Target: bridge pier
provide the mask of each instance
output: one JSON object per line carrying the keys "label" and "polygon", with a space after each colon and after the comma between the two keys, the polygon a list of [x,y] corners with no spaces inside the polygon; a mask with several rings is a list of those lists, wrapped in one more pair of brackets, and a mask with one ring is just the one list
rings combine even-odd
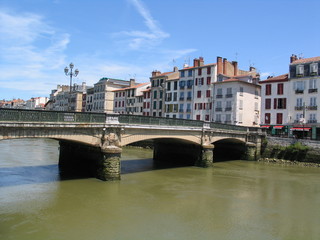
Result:
{"label": "bridge pier", "polygon": [[122,149],[117,147],[108,147],[103,149],[99,147],[95,147],[78,143],[66,141],[59,141],[60,145],[59,166],[60,172],[63,177],[73,176],[90,177],[95,177],[99,179],[104,181],[111,180],[120,180],[120,161]]}
{"label": "bridge pier", "polygon": [[202,149],[200,157],[199,156],[197,163],[196,161],[196,166],[203,167],[205,167],[204,168],[213,166],[213,153],[214,145],[210,144],[206,145],[202,145]]}
{"label": "bridge pier", "polygon": [[97,178],[104,181],[116,180],[120,180],[121,176],[120,178],[121,167],[120,163],[122,148],[116,147],[108,147],[104,149],[102,149],[102,157],[98,159],[97,174]]}
{"label": "bridge pier", "polygon": [[257,160],[257,148],[256,144],[248,142],[246,144],[246,160],[254,161]]}

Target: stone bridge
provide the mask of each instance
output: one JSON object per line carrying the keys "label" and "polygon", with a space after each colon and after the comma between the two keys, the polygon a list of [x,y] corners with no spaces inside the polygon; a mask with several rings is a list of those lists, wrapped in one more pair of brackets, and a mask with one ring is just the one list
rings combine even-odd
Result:
{"label": "stone bridge", "polygon": [[161,161],[176,160],[187,161],[194,165],[205,167],[211,166],[214,161],[214,152],[226,154],[235,152],[239,154],[239,159],[256,160],[260,155],[261,142],[265,135],[261,128],[246,127],[208,122],[179,119],[174,119],[140,116],[96,113],[63,112],[28,110],[8,109],[0,108],[0,140],[24,138],[49,138],[58,140],[60,145],[59,166],[62,172],[83,168],[89,171],[96,177],[102,180],[115,180],[120,179],[120,163],[122,147],[137,142],[148,140],[154,140],[154,159]]}

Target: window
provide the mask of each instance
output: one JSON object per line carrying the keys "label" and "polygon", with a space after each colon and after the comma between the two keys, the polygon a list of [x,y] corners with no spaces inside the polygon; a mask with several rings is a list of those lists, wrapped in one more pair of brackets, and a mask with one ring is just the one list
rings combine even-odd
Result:
{"label": "window", "polygon": [[198,75],[201,76],[202,74],[202,68],[199,68],[198,71]]}
{"label": "window", "polygon": [[[309,93],[313,92],[317,92],[315,91],[314,90],[318,89],[317,88],[316,83],[316,79],[310,79],[309,82],[309,89]],[[313,90],[314,91],[310,91],[311,90]]]}
{"label": "window", "polygon": [[312,107],[317,106],[316,99],[316,97],[311,97],[310,100],[310,106]]}
{"label": "window", "polygon": [[196,120],[200,120],[200,115],[196,115]]}
{"label": "window", "polygon": [[302,107],[303,106],[302,102],[302,98],[297,98],[296,101],[296,107]]}
{"label": "window", "polygon": [[153,109],[157,109],[157,102],[155,100],[153,103]]}
{"label": "window", "polygon": [[154,91],[154,99],[158,98],[157,97],[157,91]]}
{"label": "window", "polygon": [[238,118],[238,122],[241,123],[242,123],[243,119],[242,121],[243,117],[243,114],[241,113],[239,113]]}
{"label": "window", "polygon": [[299,91],[303,91],[305,87],[305,82],[301,81],[296,81],[298,82],[294,82],[293,87],[294,85],[294,90]]}
{"label": "window", "polygon": [[283,116],[283,114],[281,113],[277,113],[276,125],[277,124],[282,124],[283,120],[282,122]]}
{"label": "window", "polygon": [[216,117],[216,122],[221,122],[221,114],[217,114]]}
{"label": "window", "polygon": [[205,115],[205,121],[209,121],[209,115]]}
{"label": "window", "polygon": [[226,123],[231,123],[231,114],[226,114]]}
{"label": "window", "polygon": [[275,98],[274,101],[274,109],[286,109],[286,98]]}
{"label": "window", "polygon": [[216,99],[217,98],[222,98],[222,88],[218,88],[217,91]]}
{"label": "window", "polygon": [[265,113],[265,124],[270,124],[271,120],[271,114],[269,113]]}
{"label": "window", "polygon": [[181,71],[181,77],[185,77],[185,71]]}
{"label": "window", "polygon": [[243,96],[243,91],[244,91],[243,87],[240,87],[240,96]]}
{"label": "window", "polygon": [[211,67],[207,67],[207,73],[208,75],[211,74]]}
{"label": "window", "polygon": [[185,87],[185,83],[187,82],[183,81],[180,81],[179,83],[179,87],[183,89]]}
{"label": "window", "polygon": [[211,94],[210,90],[206,90],[206,97],[210,97],[211,95]]}
{"label": "window", "polygon": [[304,66],[302,65],[298,65],[296,68],[296,73],[297,77],[302,76],[303,76],[304,70]]}
{"label": "window", "polygon": [[318,73],[318,63],[312,63],[310,66],[310,75],[317,75]]}
{"label": "window", "polygon": [[192,98],[192,92],[190,91],[188,92],[187,93],[187,100],[191,100]]}
{"label": "window", "polygon": [[243,109],[243,100],[240,100],[239,103],[239,109]]}
{"label": "window", "polygon": [[282,95],[283,93],[283,83],[279,83],[277,86],[277,93],[278,95]]}
{"label": "window", "polygon": [[178,82],[176,80],[174,83],[174,90],[177,90]]}
{"label": "window", "polygon": [[211,77],[207,77],[207,85],[210,85],[211,83]]}
{"label": "window", "polygon": [[311,123],[317,123],[316,114],[313,113],[309,115],[309,119],[308,122]]}
{"label": "window", "polygon": [[201,91],[197,91],[197,98],[201,98]]}
{"label": "window", "polygon": [[254,105],[254,110],[257,111],[259,110],[259,106],[258,102],[255,102]]}
{"label": "window", "polygon": [[266,84],[266,91],[265,95],[271,95],[271,84]]}
{"label": "window", "polygon": [[174,94],[173,101],[177,101],[177,92],[174,92]]}
{"label": "window", "polygon": [[171,89],[171,82],[167,82],[167,90],[170,91]]}
{"label": "window", "polygon": [[265,109],[271,109],[271,99],[265,99]]}
{"label": "window", "polygon": [[188,70],[188,77],[192,77],[192,70]]}
{"label": "window", "polygon": [[182,102],[184,99],[184,92],[180,92],[180,98],[179,98]]}

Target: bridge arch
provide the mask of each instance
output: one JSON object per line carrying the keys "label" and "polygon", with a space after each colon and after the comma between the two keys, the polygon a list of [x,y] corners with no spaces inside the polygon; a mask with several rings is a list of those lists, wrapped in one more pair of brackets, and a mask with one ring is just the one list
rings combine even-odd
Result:
{"label": "bridge arch", "polygon": [[245,158],[246,152],[247,150],[246,141],[240,138],[223,138],[221,139],[216,141],[212,143],[214,146],[213,154],[214,156],[214,161],[221,161],[236,160],[240,160]]}

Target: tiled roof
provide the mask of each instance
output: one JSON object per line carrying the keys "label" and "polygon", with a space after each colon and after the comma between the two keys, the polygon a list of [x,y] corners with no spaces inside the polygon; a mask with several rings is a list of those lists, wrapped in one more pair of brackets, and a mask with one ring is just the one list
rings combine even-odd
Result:
{"label": "tiled roof", "polygon": [[300,64],[312,62],[320,61],[320,57],[313,57],[309,58],[304,58],[298,59],[292,62],[291,65],[296,64]]}
{"label": "tiled roof", "polygon": [[114,90],[113,91],[113,92],[122,91],[130,89],[133,89],[144,86],[150,83],[141,83],[136,85],[135,86],[123,88],[118,89]]}
{"label": "tiled roof", "polygon": [[275,82],[288,81],[288,74],[282,74],[284,75],[275,76],[277,77],[272,77],[268,79],[258,82],[261,83]]}

